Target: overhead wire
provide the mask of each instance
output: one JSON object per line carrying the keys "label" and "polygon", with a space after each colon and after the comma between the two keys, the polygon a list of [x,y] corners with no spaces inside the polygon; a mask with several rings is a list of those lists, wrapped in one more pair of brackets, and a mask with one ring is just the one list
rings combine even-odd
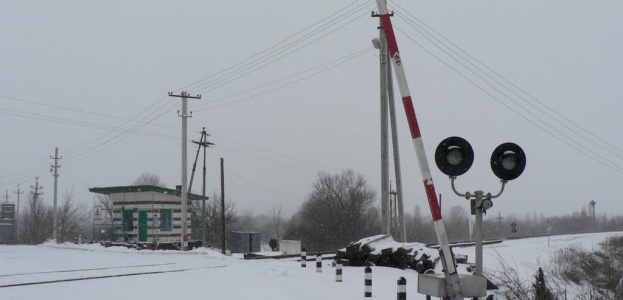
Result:
{"label": "overhead wire", "polygon": [[[448,67],[496,101],[516,113],[523,118],[543,131],[574,149],[589,158],[594,160],[619,173],[623,173],[623,167],[606,158],[602,155],[578,142],[560,129],[538,116],[529,109],[521,105],[510,96],[498,88],[463,62],[447,51],[437,43],[433,41],[419,30],[414,22],[405,18],[401,18],[421,35],[443,52],[481,80],[485,84],[493,89],[505,98],[509,100],[541,123],[553,130],[564,137],[564,139],[548,130],[519,111],[512,107],[490,92],[453,66],[415,40],[408,34],[398,27],[395,27],[415,44]],[[500,85],[507,90],[508,88],[496,81]],[[551,118],[551,116],[543,112],[547,116]],[[440,44],[447,47],[444,43]],[[519,95],[515,94],[519,97],[524,98]],[[478,69],[484,73],[479,67]],[[462,56],[458,56],[464,59]]]}
{"label": "overhead wire", "polygon": [[[193,83],[178,89],[175,91],[190,90],[198,90],[198,87],[207,85],[214,82],[216,80],[220,80],[224,73],[227,75],[237,72],[241,69],[246,69],[249,65],[256,64],[258,60],[261,61],[274,49],[281,49],[284,47],[278,47],[295,37],[324,22],[331,19],[336,19],[333,17],[362,0],[356,0],[328,16],[296,32],[290,35],[273,45],[246,58],[231,66],[211,74]],[[215,78],[217,79],[210,80],[208,79]],[[249,62],[248,61],[253,59],[253,61]]]}
{"label": "overhead wire", "polygon": [[[278,90],[302,81],[323,73],[334,68],[361,56],[370,51],[370,48],[365,48],[322,65],[289,75],[262,85],[240,92],[219,98],[216,99],[209,102],[211,104],[256,90],[284,81],[288,81],[288,82],[266,90],[225,103],[207,108],[196,110],[193,111],[197,112],[206,111],[237,103],[246,100]],[[297,77],[306,73],[310,73],[302,77],[298,78]],[[197,105],[198,107],[203,105]],[[316,71],[311,73],[311,71]]]}
{"label": "overhead wire", "polygon": [[[552,108],[542,101],[528,92],[514,84],[497,72],[476,58],[465,51],[443,35],[431,27],[398,4],[394,2],[394,4],[407,14],[414,20],[422,24],[425,28],[416,25],[424,30],[433,38],[442,43],[444,43],[437,38],[437,36],[447,42],[464,55],[471,59],[472,61],[465,58],[460,54],[456,52],[450,47],[444,44],[449,50],[456,54],[475,67],[488,77],[507,89],[540,111],[542,110],[531,103],[524,98],[518,95],[514,91],[498,81],[495,77],[499,78],[503,82],[532,99],[552,113],[565,120],[569,124],[562,122],[555,118],[551,118],[570,130],[572,130],[568,124],[572,125],[576,128],[590,135],[601,142],[618,151],[623,153],[623,149],[609,142],[575,122],[556,110]],[[491,76],[482,70],[478,65],[483,67],[496,76]],[[582,136],[584,138],[594,143],[589,138]],[[433,31],[435,35],[431,34],[428,30]],[[476,64],[471,61],[477,62]]]}
{"label": "overhead wire", "polygon": [[341,29],[345,26],[359,19],[363,16],[367,15],[367,12],[355,15],[355,13],[363,11],[368,5],[357,7],[359,9],[349,14],[350,19],[346,19],[344,24],[340,24],[338,28],[328,27],[344,21],[340,19],[331,23],[325,24],[321,27],[311,32],[279,49],[264,55],[260,57],[260,60],[254,61],[245,65],[237,70],[226,75],[220,77],[215,81],[202,84],[200,89],[198,87],[191,93],[203,94],[211,91],[242,78],[277,62],[289,56],[331,34]]}
{"label": "overhead wire", "polygon": [[[131,135],[135,133],[139,133],[145,126],[150,125],[167,113],[173,110],[175,105],[162,105],[143,117],[138,122],[139,117],[153,108],[158,104],[164,100],[167,96],[164,96],[148,107],[136,115],[129,119],[125,119],[123,123],[115,127],[110,126],[109,132],[92,140],[70,149],[64,153],[73,157],[64,163],[69,164],[81,161],[113,146],[125,140]],[[358,2],[360,0],[356,0],[344,8],[314,24],[319,24]],[[291,47],[296,46],[317,33],[309,34],[304,38],[300,38],[296,42],[288,44]],[[76,112],[85,113],[85,111],[68,108],[58,107],[51,105],[47,107],[52,107],[70,110]],[[23,169],[20,171],[9,174],[23,174],[32,175],[28,170]],[[314,41],[294,50],[297,51],[311,44],[319,39],[317,37]],[[347,25],[343,24],[337,29],[335,29],[324,35],[321,38]],[[292,35],[284,41],[288,40],[307,29],[304,29]],[[107,115],[90,112],[86,113],[106,117],[112,117]],[[97,126],[84,121],[81,125],[90,126]],[[326,24],[322,28],[330,27],[337,22]],[[17,100],[18,98],[4,96],[5,99]],[[218,72],[205,78],[213,77],[219,74]],[[106,136],[111,135],[116,132],[112,137],[104,139]],[[233,66],[237,66],[249,59],[247,59]],[[360,10],[361,5],[354,8]],[[74,125],[81,122],[77,120]],[[236,80],[236,77],[228,79]],[[204,80],[200,80],[195,83],[199,83]],[[54,120],[48,117],[48,121]],[[355,20],[350,20],[347,24],[353,21]],[[254,55],[249,58],[257,56],[258,55]],[[37,104],[32,101],[31,104]],[[135,123],[129,126],[127,124]],[[310,28],[315,25],[307,27]],[[192,84],[186,87],[192,86]]]}

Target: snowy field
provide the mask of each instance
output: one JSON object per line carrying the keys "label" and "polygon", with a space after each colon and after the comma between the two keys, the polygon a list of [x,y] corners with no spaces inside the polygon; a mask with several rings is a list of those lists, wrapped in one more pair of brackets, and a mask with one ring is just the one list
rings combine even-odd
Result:
{"label": "snowy field", "polygon": [[[118,247],[105,248],[99,245],[47,244],[34,246],[14,246],[0,245],[0,299],[77,299],[99,300],[122,299],[227,299],[235,300],[262,299],[284,300],[289,299],[364,299],[364,269],[360,267],[345,267],[343,271],[343,282],[335,282],[335,271],[330,261],[324,260],[321,274],[316,272],[315,262],[308,262],[305,269],[295,260],[244,260],[239,257],[226,257],[215,251],[204,249],[197,249],[187,252],[134,250]],[[504,241],[499,244],[484,247],[484,265],[486,270],[498,269],[498,259],[502,258],[508,264],[518,269],[520,275],[530,281],[538,265],[546,267],[553,251],[573,245],[579,245],[590,250],[607,237],[623,233],[600,233],[557,236],[547,237]],[[417,273],[412,270],[403,270],[381,267],[373,267],[373,299],[396,299],[396,280],[403,275],[407,280],[407,299],[426,299],[417,293]],[[455,248],[455,253],[468,255],[470,263],[474,261],[474,248]]]}

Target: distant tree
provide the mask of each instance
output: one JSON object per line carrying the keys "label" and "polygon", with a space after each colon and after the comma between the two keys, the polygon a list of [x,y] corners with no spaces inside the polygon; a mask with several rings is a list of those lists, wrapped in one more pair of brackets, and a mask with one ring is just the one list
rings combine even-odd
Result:
{"label": "distant tree", "polygon": [[361,175],[356,175],[351,169],[337,174],[320,173],[313,186],[313,190],[302,205],[295,217],[301,221],[292,221],[284,238],[301,239],[307,247],[308,251],[331,250],[346,246],[349,242],[368,236],[380,233],[379,215],[374,203],[376,194]]}
{"label": "distant tree", "polygon": [[60,243],[67,241],[80,234],[84,233],[91,215],[91,212],[85,203],[75,201],[75,196],[74,187],[70,190],[65,192],[61,206],[58,208],[57,223],[57,239]]}
{"label": "distant tree", "polygon": [[465,241],[469,239],[469,218],[467,213],[464,207],[460,205],[456,205],[451,207],[445,218],[444,216],[444,221],[449,241],[456,242]]}
{"label": "distant tree", "polygon": [[31,194],[26,204],[24,213],[20,217],[20,240],[27,244],[39,244],[43,242],[52,235],[52,209],[43,203],[43,198],[40,196],[35,199]]}
{"label": "distant tree", "polygon": [[166,186],[161,180],[159,176],[151,173],[145,172],[138,177],[134,180],[133,185],[151,185],[161,187],[166,187]]}
{"label": "distant tree", "polygon": [[[201,201],[193,201],[192,206],[193,217],[192,226],[192,235],[194,239],[202,239],[201,234],[204,234],[207,244],[204,246],[221,247],[221,205],[220,196],[214,194],[210,200],[206,202],[205,211],[202,207]],[[234,204],[230,200],[225,202],[225,218],[226,234],[228,234],[229,229],[238,219],[236,208]],[[201,233],[201,222],[202,218],[205,218],[206,226],[205,231]]]}
{"label": "distant tree", "polygon": [[271,229],[269,233],[275,238],[278,240],[281,239],[282,234],[284,230],[286,223],[286,222],[282,215],[282,207],[280,206],[273,206],[272,208],[272,212],[270,218],[270,229]]}
{"label": "distant tree", "polygon": [[406,213],[405,216],[405,222],[407,229],[407,240],[410,241],[425,243],[437,243],[436,237],[433,226],[432,218],[430,216],[423,216],[422,214],[420,205],[416,204],[414,208],[413,215]]}

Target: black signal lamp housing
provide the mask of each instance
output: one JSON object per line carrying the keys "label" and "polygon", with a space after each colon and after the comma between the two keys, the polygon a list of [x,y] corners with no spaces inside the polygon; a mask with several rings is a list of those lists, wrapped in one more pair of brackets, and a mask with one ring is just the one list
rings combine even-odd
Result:
{"label": "black signal lamp housing", "polygon": [[522,148],[514,143],[503,143],[494,150],[491,156],[491,168],[494,174],[502,180],[507,181],[514,180],[522,174],[526,165],[526,157]]}
{"label": "black signal lamp housing", "polygon": [[459,176],[467,172],[470,168],[474,159],[474,153],[472,147],[464,138],[454,136],[445,139],[437,146],[435,153],[435,162],[440,171],[451,177]]}

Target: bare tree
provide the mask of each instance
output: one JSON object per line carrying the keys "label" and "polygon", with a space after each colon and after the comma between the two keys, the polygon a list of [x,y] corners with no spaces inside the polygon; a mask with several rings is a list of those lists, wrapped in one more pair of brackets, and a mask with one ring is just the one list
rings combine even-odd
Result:
{"label": "bare tree", "polygon": [[166,187],[166,186],[161,180],[159,176],[151,173],[145,172],[144,171],[138,178],[134,180],[133,185],[151,185],[161,187]]}
{"label": "bare tree", "polygon": [[373,206],[376,194],[361,175],[356,175],[351,169],[334,175],[321,172],[313,186],[313,191],[308,195],[307,199],[294,217],[300,217],[299,227],[289,226],[287,238],[302,239],[308,250],[334,250],[360,238],[379,233],[378,210]]}
{"label": "bare tree", "polygon": [[269,233],[272,234],[276,234],[274,235],[277,240],[280,240],[285,227],[285,220],[282,216],[282,206],[280,205],[278,206],[273,206],[272,208],[272,212],[270,218],[270,228],[272,232]]}
{"label": "bare tree", "polygon": [[21,216],[20,224],[24,224],[20,228],[20,235],[23,242],[29,244],[38,244],[44,242],[48,237],[52,235],[52,209],[44,204],[41,195],[35,199],[31,194],[26,204],[24,213]]}
{"label": "bare tree", "polygon": [[70,190],[65,192],[63,202],[58,212],[58,234],[57,238],[59,242],[64,242],[79,234],[85,233],[85,228],[88,227],[87,223],[91,214],[90,210],[85,203],[79,203],[75,201],[75,196],[74,187]]}
{"label": "bare tree", "polygon": [[[201,203],[197,201],[193,201],[193,220],[198,220],[193,222],[193,238],[201,238],[201,219],[206,218],[206,228],[204,233],[207,244],[203,246],[208,246],[221,247],[221,207],[220,196],[215,195],[208,201],[206,201],[205,216],[202,213]],[[225,202],[225,224],[227,230],[238,219],[235,205],[230,200]]]}

